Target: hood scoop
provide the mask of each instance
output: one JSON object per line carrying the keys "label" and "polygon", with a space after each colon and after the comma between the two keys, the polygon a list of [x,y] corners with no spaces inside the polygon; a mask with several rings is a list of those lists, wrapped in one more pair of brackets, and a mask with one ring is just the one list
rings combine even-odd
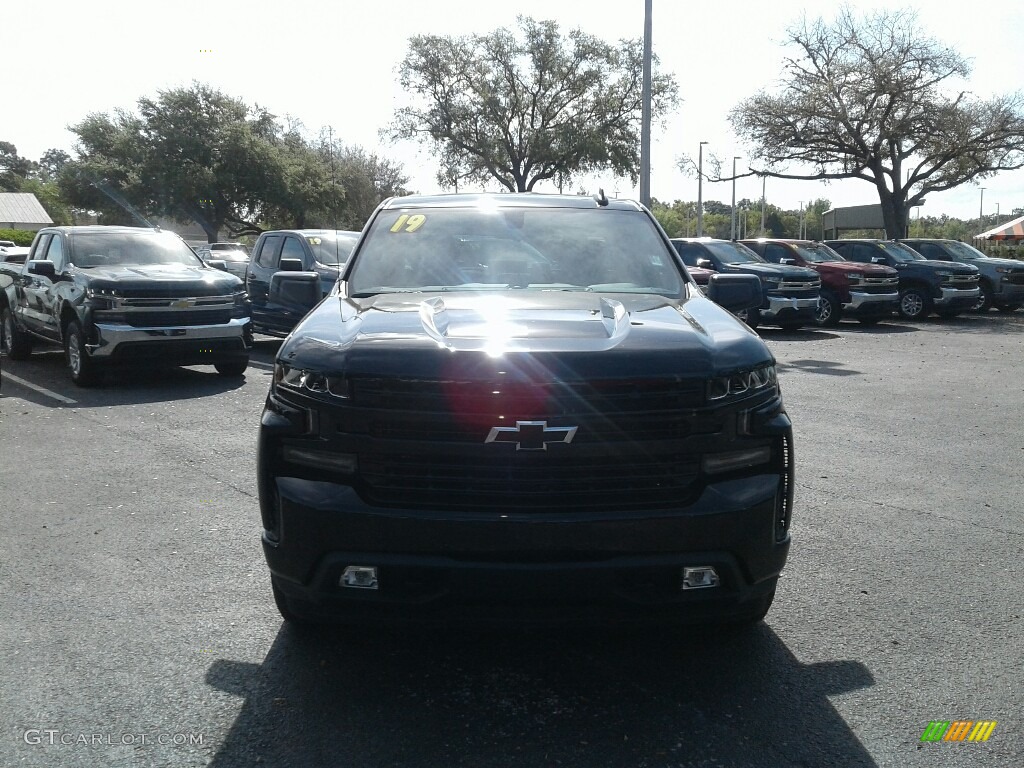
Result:
{"label": "hood scoop", "polygon": [[604,348],[615,346],[630,333],[630,314],[621,302],[603,296],[587,308],[556,309],[525,306],[516,302],[490,301],[485,304],[448,306],[442,297],[431,297],[418,304],[419,323],[426,335],[442,347],[453,349],[483,348],[501,348],[509,352],[520,347],[539,350],[549,346],[561,348],[567,340],[581,341]]}

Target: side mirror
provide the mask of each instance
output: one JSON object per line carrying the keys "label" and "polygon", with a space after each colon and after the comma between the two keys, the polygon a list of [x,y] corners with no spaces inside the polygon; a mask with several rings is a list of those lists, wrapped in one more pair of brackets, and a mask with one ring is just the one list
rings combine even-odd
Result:
{"label": "side mirror", "polygon": [[871,263],[875,264],[879,264],[883,265],[886,264],[886,259],[883,257],[875,256],[871,258]]}
{"label": "side mirror", "polygon": [[279,265],[279,270],[286,272],[303,272],[303,265],[301,259],[287,258],[281,258]]}
{"label": "side mirror", "polygon": [[707,297],[729,311],[734,312],[760,307],[763,301],[761,281],[756,275],[736,274],[716,274],[711,276],[706,293]]}
{"label": "side mirror", "polygon": [[224,271],[227,271],[226,262],[220,259],[211,259],[206,262],[207,266]]}
{"label": "side mirror", "polygon": [[271,278],[268,298],[269,302],[275,304],[301,307],[309,310],[321,301],[323,294],[319,274],[312,272],[295,272],[293,269],[274,273]]}
{"label": "side mirror", "polygon": [[784,257],[780,259],[779,263],[783,265],[796,265],[797,263],[796,259],[788,257]]}
{"label": "side mirror", "polygon": [[714,270],[714,266],[710,260],[705,258],[698,258],[696,265],[697,267],[712,270]]}
{"label": "side mirror", "polygon": [[47,278],[52,281],[55,279],[56,272],[54,263],[49,260],[33,260],[28,263],[28,273]]}

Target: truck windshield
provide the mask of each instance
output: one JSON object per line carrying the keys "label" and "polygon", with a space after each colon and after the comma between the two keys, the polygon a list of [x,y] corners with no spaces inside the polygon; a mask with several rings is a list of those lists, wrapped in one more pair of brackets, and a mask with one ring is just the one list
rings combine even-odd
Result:
{"label": "truck windshield", "polygon": [[577,208],[479,206],[456,208],[408,208],[385,211],[376,218],[355,259],[348,278],[350,295],[356,297],[390,292],[505,289],[572,290],[661,294],[677,298],[683,290],[684,278],[671,251],[650,219],[640,211]]}
{"label": "truck windshield", "polygon": [[980,258],[986,258],[986,255],[969,244],[958,241],[947,241],[942,244],[945,249],[954,259],[959,258],[966,258],[972,260]]}
{"label": "truck windshield", "polygon": [[739,243],[728,241],[722,241],[718,242],[708,242],[703,244],[724,262],[728,264],[747,263],[765,263],[765,260],[752,250]]}
{"label": "truck windshield", "polygon": [[820,244],[800,244],[795,246],[796,250],[799,254],[806,262],[811,263],[840,262],[845,260],[842,256],[827,246]]}
{"label": "truck windshield", "polygon": [[890,242],[880,242],[876,244],[896,261],[902,263],[919,260],[925,260],[925,258],[907,246],[900,243]]}
{"label": "truck windshield", "polygon": [[339,231],[329,231],[321,233],[307,233],[305,237],[313,252],[315,258],[319,263],[332,266],[336,266],[345,263],[358,239],[360,233]]}
{"label": "truck windshield", "polygon": [[151,265],[176,265],[201,266],[202,262],[186,243],[176,236],[171,234],[144,231],[140,232],[97,232],[75,233],[72,238],[71,262],[78,268],[89,268],[105,266]]}

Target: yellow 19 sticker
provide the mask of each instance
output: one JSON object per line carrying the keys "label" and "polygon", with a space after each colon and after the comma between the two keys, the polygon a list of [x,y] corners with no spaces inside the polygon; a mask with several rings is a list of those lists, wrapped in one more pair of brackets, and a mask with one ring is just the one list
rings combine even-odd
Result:
{"label": "yellow 19 sticker", "polygon": [[389,230],[394,233],[401,232],[407,232],[412,233],[419,229],[426,221],[426,217],[421,214],[408,215],[403,213]]}

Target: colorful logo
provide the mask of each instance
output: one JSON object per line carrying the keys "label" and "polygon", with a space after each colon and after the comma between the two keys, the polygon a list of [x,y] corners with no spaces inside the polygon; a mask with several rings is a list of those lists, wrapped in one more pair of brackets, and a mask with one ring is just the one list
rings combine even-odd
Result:
{"label": "colorful logo", "polygon": [[966,741],[987,741],[997,725],[997,721],[966,721],[930,721],[919,739],[924,742],[951,741],[961,742]]}

